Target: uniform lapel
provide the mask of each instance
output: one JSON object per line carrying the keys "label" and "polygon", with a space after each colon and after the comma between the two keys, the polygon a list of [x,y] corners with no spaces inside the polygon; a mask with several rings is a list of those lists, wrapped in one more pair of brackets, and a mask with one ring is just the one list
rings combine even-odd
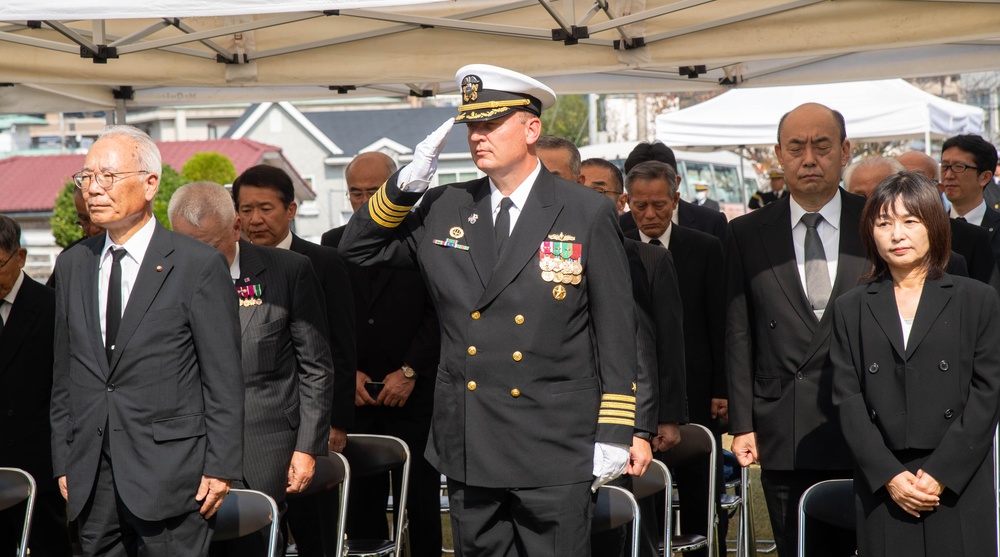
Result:
{"label": "uniform lapel", "polygon": [[948,274],[937,280],[927,280],[923,288],[915,317],[907,343],[906,354],[907,360],[914,353],[952,297],[951,290],[953,286],[952,278]]}
{"label": "uniform lapel", "polygon": [[874,319],[882,330],[885,338],[889,340],[894,350],[900,358],[904,357],[905,351],[903,347],[902,330],[893,288],[892,280],[882,280],[871,283],[868,287],[867,305]]}
{"label": "uniform lapel", "polygon": [[[236,287],[263,284],[262,276],[265,274],[266,268],[255,246],[241,240],[239,257],[240,259],[240,271],[241,277],[237,282]],[[241,329],[241,335],[245,333],[255,314],[260,306],[256,305],[240,306],[239,310],[239,314]]]}
{"label": "uniform lapel", "polygon": [[[480,308],[490,303],[507,285],[511,283],[538,252],[540,244],[544,241],[562,207],[555,199],[553,176],[543,169],[536,180],[527,198],[508,241],[494,272],[476,306]],[[576,231],[564,230],[566,234],[572,235]]]}
{"label": "uniform lapel", "polygon": [[808,303],[799,275],[793,244],[790,221],[790,206],[787,199],[778,202],[778,210],[772,212],[769,219],[759,227],[760,240],[775,277],[775,282],[782,290],[790,305],[810,331],[814,333],[818,323],[812,309]]}
{"label": "uniform lapel", "polygon": [[460,208],[460,222],[465,232],[466,242],[470,249],[470,255],[484,289],[490,281],[497,262],[492,222],[492,212],[490,202],[490,191],[488,178],[483,178],[478,188],[473,192],[471,202],[468,206]]}
{"label": "uniform lapel", "polygon": [[134,287],[130,294],[122,318],[110,367],[112,375],[135,331],[166,278],[173,268],[167,258],[174,250],[172,241],[166,229],[157,222],[151,240],[139,269]]}

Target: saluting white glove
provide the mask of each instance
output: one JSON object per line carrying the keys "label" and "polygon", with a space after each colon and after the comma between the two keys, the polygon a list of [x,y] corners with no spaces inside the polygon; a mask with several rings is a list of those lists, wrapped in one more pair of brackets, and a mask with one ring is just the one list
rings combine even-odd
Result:
{"label": "saluting white glove", "polygon": [[630,455],[628,446],[621,444],[616,444],[596,442],[594,448],[593,474],[595,478],[591,486],[592,492],[596,492],[600,486],[618,477],[625,471]]}
{"label": "saluting white glove", "polygon": [[426,190],[437,169],[438,158],[446,142],[446,138],[454,123],[454,119],[450,118],[415,147],[413,161],[400,172],[398,184],[401,191],[419,193]]}

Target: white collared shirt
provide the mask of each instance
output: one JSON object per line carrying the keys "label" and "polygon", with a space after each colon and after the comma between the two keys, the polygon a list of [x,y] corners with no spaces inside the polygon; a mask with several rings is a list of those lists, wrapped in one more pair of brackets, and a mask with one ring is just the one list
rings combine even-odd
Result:
{"label": "white collared shirt", "polygon": [[950,217],[955,218],[964,217],[969,224],[973,224],[977,226],[981,226],[986,213],[986,205],[985,201],[981,201],[981,203],[970,211],[963,215],[958,214],[953,204],[950,210]]}
{"label": "white collared shirt", "polygon": [[5,325],[8,321],[9,316],[12,310],[12,306],[23,282],[24,278],[24,272],[21,270],[10,291],[0,302],[0,318]]}
{"label": "white collared shirt", "polygon": [[240,246],[238,241],[236,244],[236,250],[233,262],[230,266],[231,277],[235,284],[241,277],[240,258]]}
{"label": "white collared shirt", "polygon": [[[673,224],[670,224],[662,235],[657,238],[661,243],[663,247],[669,249],[671,235],[673,227]],[[644,234],[640,229],[639,232],[640,238],[643,243],[649,243],[653,238]],[[673,213],[676,214],[676,211]]]}
{"label": "white collared shirt", "polygon": [[[541,169],[541,164],[536,160],[536,166],[532,172],[509,196],[512,202],[512,205],[509,211],[510,221],[510,232],[511,234],[521,211],[524,207],[526,200]],[[493,222],[495,225],[500,209],[500,203],[504,196],[490,179],[489,181],[491,193],[490,203]]]}
{"label": "white collared shirt", "polygon": [[127,253],[121,262],[122,275],[121,288],[122,299],[120,308],[124,314],[132,290],[135,284],[139,270],[155,229],[156,221],[155,217],[151,217],[124,245],[118,246],[111,241],[110,234],[106,234],[106,239],[99,265],[99,276],[98,280],[99,294],[99,306],[102,343],[106,337],[106,312],[110,277],[113,259],[111,253],[111,247],[119,248],[124,247]]}
{"label": "white collared shirt", "polygon": [[[838,269],[840,234],[839,226],[841,221],[842,203],[841,193],[839,189],[833,197],[819,212],[824,220],[817,225],[817,231],[822,242],[828,266],[831,284],[831,290],[835,283]],[[805,257],[805,239],[807,227],[801,220],[802,216],[808,212],[795,201],[794,196],[790,196],[790,217],[793,243],[798,271],[803,291],[806,292]],[[823,310],[814,310],[818,319],[822,318]],[[834,303],[832,299],[828,301],[828,307]]]}
{"label": "white collared shirt", "polygon": [[282,240],[276,244],[275,248],[289,250],[293,239],[293,234],[289,229],[287,236]]}

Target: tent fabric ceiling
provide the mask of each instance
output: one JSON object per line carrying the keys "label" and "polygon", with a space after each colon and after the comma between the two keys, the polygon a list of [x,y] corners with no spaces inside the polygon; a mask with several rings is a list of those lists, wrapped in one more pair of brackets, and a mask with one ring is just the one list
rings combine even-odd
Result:
{"label": "tent fabric ceiling", "polygon": [[731,148],[747,146],[761,147],[775,145],[777,125],[782,115],[802,103],[818,102],[841,112],[846,120],[847,138],[853,140],[877,140],[942,138],[964,133],[983,133],[984,111],[980,108],[953,102],[932,95],[899,79],[878,81],[733,90],[686,109],[656,116],[657,139],[669,145],[681,148]]}
{"label": "tent fabric ceiling", "polygon": [[[340,8],[362,2],[312,1],[295,6],[328,6],[326,11],[250,14],[258,5],[289,6],[272,0],[159,0],[142,4],[144,12],[169,17],[117,19],[132,2],[76,2],[90,6],[90,19],[58,20],[64,13],[39,11],[53,3],[33,0],[6,1],[0,9],[0,84],[0,112],[26,112],[24,107],[54,104],[64,110],[114,108],[116,90],[127,108],[219,102],[228,95],[241,102],[332,97],[340,93],[369,96],[437,95],[455,93],[454,70],[467,63],[486,62],[517,69],[550,84],[560,93],[601,93],[699,90],[949,74],[1000,69],[1000,0],[969,2],[931,0],[453,0],[444,3],[417,0],[388,7]],[[195,5],[211,5],[216,16],[179,17]],[[16,14],[38,16],[30,21]]]}

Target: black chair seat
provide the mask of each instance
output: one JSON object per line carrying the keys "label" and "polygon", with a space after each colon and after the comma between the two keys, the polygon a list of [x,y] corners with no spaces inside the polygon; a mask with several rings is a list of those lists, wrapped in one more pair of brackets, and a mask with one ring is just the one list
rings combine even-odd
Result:
{"label": "black chair seat", "polygon": [[391,540],[349,539],[345,541],[345,546],[352,556],[362,557],[373,556],[378,556],[391,554],[395,546],[395,542]]}
{"label": "black chair seat", "polygon": [[672,550],[676,552],[681,552],[696,549],[705,546],[706,540],[706,536],[699,534],[679,534],[672,537]]}

